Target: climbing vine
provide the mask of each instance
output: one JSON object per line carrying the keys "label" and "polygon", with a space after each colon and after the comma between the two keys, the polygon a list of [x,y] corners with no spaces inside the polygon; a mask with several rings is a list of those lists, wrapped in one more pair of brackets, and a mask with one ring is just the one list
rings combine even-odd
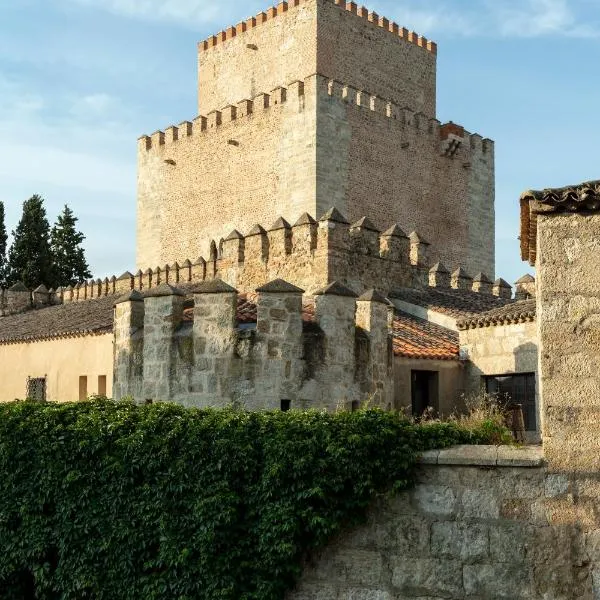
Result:
{"label": "climbing vine", "polygon": [[486,434],[466,431],[451,423],[412,424],[400,415],[373,410],[335,414],[316,412],[262,413],[190,410],[165,403],[139,407],[131,403],[101,400],[65,405],[21,402],[0,406],[0,587],[5,600],[153,600],[281,600],[298,579],[304,559],[342,529],[360,523],[375,495],[406,489],[412,482],[418,452],[460,443],[485,443]]}

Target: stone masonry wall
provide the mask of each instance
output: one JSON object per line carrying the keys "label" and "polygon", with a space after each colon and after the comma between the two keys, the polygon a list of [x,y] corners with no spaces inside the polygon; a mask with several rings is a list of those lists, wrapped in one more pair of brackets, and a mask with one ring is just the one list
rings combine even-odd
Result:
{"label": "stone masonry wall", "polygon": [[358,299],[352,291],[336,282],[315,297],[315,323],[303,324],[302,290],[282,280],[277,280],[257,289],[257,322],[255,328],[237,328],[237,291],[220,280],[212,280],[197,287],[194,294],[194,321],[183,320],[183,292],[166,284],[150,290],[146,297],[135,291],[118,300],[115,311],[114,398],[132,396],[137,400],[173,401],[193,407],[219,407],[235,405],[251,410],[279,409],[283,400],[288,400],[293,408],[315,408],[326,409],[351,408],[354,403],[368,400],[372,405],[390,408],[393,396],[393,382],[388,303],[374,292]]}
{"label": "stone masonry wall", "polygon": [[314,78],[254,97],[252,102],[242,102],[225,110],[212,113],[141,139],[138,148],[137,263],[139,268],[144,269],[209,254],[210,239],[226,238],[235,228],[247,232],[257,223],[271,224],[279,215],[291,221],[304,212],[315,213],[315,110],[310,106],[316,95],[309,90]]}
{"label": "stone masonry wall", "polygon": [[367,89],[398,104],[435,117],[436,77],[436,45],[421,36],[355,4],[331,0],[294,0],[281,3],[199,43],[199,114],[205,114],[212,110],[218,110],[243,98],[252,98],[259,93],[319,73],[361,89]]}
{"label": "stone masonry wall", "polygon": [[385,17],[369,11],[363,7],[340,6],[341,3],[330,0],[319,0],[317,23],[317,66],[315,72],[359,90],[365,90],[398,105],[433,118],[436,114],[436,45],[415,33],[388,21]]}
{"label": "stone masonry wall", "polygon": [[[465,389],[466,393],[479,392],[482,387],[482,376],[489,375],[502,375],[512,373],[538,373],[538,350],[537,327],[535,322],[501,325],[490,327],[473,328],[460,331],[460,337],[461,357],[466,360],[465,373]],[[539,382],[536,382],[536,415],[539,420]],[[536,430],[540,430],[539,422]]]}
{"label": "stone masonry wall", "polygon": [[580,510],[588,519],[585,510],[597,515],[597,500],[600,493],[600,273],[598,266],[598,251],[600,247],[600,214],[572,213],[537,214],[537,317],[540,346],[540,364],[542,429],[545,449],[551,469],[560,473],[572,473],[588,493],[573,510]]}
{"label": "stone masonry wall", "polygon": [[[237,26],[234,35],[232,29],[217,35],[214,45],[212,38],[200,43],[198,49],[198,98],[199,114],[206,114],[214,110],[221,110],[229,104],[235,104],[244,98],[251,99],[262,92],[267,92],[279,86],[285,86],[296,80],[303,80],[316,72],[317,36],[316,11],[317,0],[303,0],[297,7],[287,6],[288,10],[265,11]],[[223,33],[227,39],[222,41]]]}
{"label": "stone masonry wall", "polygon": [[[416,230],[430,245],[431,260],[462,266],[467,272],[494,275],[494,236],[493,143],[454,125],[440,127],[440,123],[316,74],[270,96],[261,95],[252,102],[198,119],[140,139],[138,193],[138,268],[143,269],[210,254],[210,240],[225,239],[234,229],[249,233],[257,222],[267,226],[279,216],[293,223],[303,211],[320,216],[333,206],[352,221],[367,216],[379,231],[397,223],[408,231]],[[470,184],[474,169],[482,172],[477,193]],[[476,227],[470,221],[476,205]]]}
{"label": "stone masonry wall", "polygon": [[391,499],[381,499],[375,503],[364,526],[342,534],[308,564],[296,590],[288,595],[288,600],[593,600],[599,597],[600,533],[597,522],[579,523],[556,510],[556,506],[573,494],[563,478],[546,473],[539,448],[458,447],[450,450],[428,453],[418,473],[418,484],[414,489]]}
{"label": "stone masonry wall", "polygon": [[417,230],[430,245],[432,264],[440,260],[445,264],[462,266],[472,276],[482,271],[493,278],[495,271],[494,226],[495,218],[494,200],[495,196],[494,143],[453,125],[441,126],[437,120],[404,109],[373,94],[369,88],[365,91],[319,77],[317,116],[317,213],[333,204],[352,221],[366,215],[378,228],[396,221],[409,230]]}

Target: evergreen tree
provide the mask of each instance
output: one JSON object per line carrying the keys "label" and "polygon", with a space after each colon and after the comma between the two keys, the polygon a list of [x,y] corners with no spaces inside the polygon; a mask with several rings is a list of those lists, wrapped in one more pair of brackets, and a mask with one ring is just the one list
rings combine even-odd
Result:
{"label": "evergreen tree", "polygon": [[8,256],[6,283],[7,287],[21,280],[26,286],[32,289],[41,284],[51,287],[55,281],[53,259],[50,244],[50,228],[43,202],[43,198],[36,194],[24,202],[22,217],[13,233],[13,241]]}
{"label": "evergreen tree", "polygon": [[7,267],[6,263],[7,239],[8,239],[5,224],[5,213],[4,204],[0,201],[0,288],[5,288]]}
{"label": "evergreen tree", "polygon": [[76,229],[77,218],[66,204],[63,211],[59,216],[51,232],[51,248],[54,260],[55,272],[55,287],[62,286],[74,285],[90,278],[91,274],[85,256],[84,250],[81,246],[85,236]]}

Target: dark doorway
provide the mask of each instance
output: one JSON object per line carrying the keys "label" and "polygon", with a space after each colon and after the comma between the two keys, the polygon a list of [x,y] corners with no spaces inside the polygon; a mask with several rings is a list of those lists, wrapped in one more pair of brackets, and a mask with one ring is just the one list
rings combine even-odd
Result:
{"label": "dark doorway", "polygon": [[411,371],[411,387],[412,413],[414,417],[422,417],[425,412],[429,409],[437,410],[438,406],[438,373],[433,371]]}

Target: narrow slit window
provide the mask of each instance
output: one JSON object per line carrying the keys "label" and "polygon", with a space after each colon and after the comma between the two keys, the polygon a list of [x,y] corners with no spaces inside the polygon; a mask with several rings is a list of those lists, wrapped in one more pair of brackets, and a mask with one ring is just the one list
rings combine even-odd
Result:
{"label": "narrow slit window", "polygon": [[88,396],[87,387],[87,376],[80,376],[79,379],[79,400],[86,400]]}
{"label": "narrow slit window", "polygon": [[107,389],[107,380],[106,375],[101,375],[99,376],[98,377],[98,390],[97,392],[98,396],[106,397]]}

